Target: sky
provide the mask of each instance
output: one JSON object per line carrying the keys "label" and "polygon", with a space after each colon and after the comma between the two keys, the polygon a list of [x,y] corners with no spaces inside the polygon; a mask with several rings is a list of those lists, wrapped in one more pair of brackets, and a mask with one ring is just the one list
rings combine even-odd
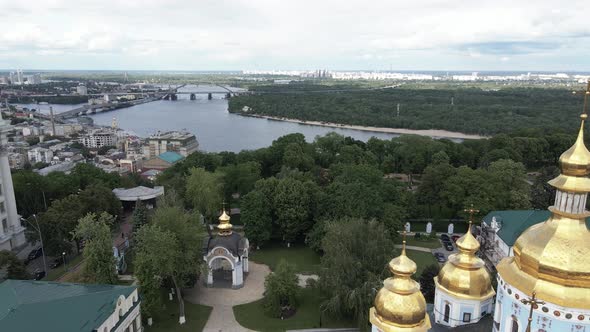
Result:
{"label": "sky", "polygon": [[478,1],[422,0],[157,0],[106,0],[100,1],[32,0],[26,1],[0,0],[0,68],[92,70],[280,70],[457,70],[590,71],[590,25],[588,21],[588,0],[547,1],[543,0]]}

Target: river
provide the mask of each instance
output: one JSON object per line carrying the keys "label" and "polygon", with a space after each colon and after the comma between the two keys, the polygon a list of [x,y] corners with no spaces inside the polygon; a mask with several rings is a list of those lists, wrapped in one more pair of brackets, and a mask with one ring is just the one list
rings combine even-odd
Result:
{"label": "river", "polygon": [[[399,136],[399,134],[370,132],[351,129],[333,128],[247,117],[229,113],[227,100],[223,99],[225,91],[222,87],[201,85],[185,87],[179,91],[219,91],[211,100],[207,100],[207,94],[197,94],[197,100],[191,101],[188,95],[178,95],[179,99],[175,101],[169,101],[161,100],[103,113],[91,115],[96,124],[110,126],[115,116],[119,127],[143,137],[146,137],[158,131],[181,130],[186,130],[195,134],[200,145],[201,150],[210,152],[231,151],[236,152],[247,149],[255,149],[269,146],[278,137],[292,133],[302,133],[308,141],[312,141],[316,136],[334,132],[360,140],[366,141],[372,137],[383,139],[388,139]],[[48,113],[49,106],[57,113],[77,107],[72,105],[41,105],[40,109],[42,113]],[[28,105],[22,104],[21,106],[32,108],[36,105]]]}

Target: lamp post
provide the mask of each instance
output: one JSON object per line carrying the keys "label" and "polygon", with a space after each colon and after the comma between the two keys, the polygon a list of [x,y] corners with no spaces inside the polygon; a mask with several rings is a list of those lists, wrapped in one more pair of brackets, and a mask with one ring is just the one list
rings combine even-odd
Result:
{"label": "lamp post", "polygon": [[35,225],[34,225],[27,219],[21,218],[21,220],[23,220],[27,222],[31,227],[36,230],[39,236],[40,241],[41,245],[42,255],[44,270],[46,272],[47,272],[47,268],[45,252],[42,235],[38,222],[38,220],[36,214],[32,215],[35,221]]}
{"label": "lamp post", "polygon": [[62,256],[64,264],[64,272],[67,272],[66,254],[66,252],[62,252]]}

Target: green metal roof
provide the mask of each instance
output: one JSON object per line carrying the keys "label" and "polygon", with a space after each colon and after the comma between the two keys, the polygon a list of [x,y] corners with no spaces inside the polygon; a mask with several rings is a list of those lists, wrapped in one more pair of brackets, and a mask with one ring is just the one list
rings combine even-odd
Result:
{"label": "green metal roof", "polygon": [[173,164],[180,160],[182,160],[184,157],[178,153],[172,151],[168,151],[161,154],[157,157],[171,164]]}
{"label": "green metal roof", "polygon": [[0,284],[0,331],[17,331],[22,332],[55,331],[65,332],[92,331],[99,327],[115,310],[117,300],[120,295],[127,297],[135,290],[136,286],[92,285],[51,282],[23,280],[7,280]]}
{"label": "green metal roof", "polygon": [[[487,225],[491,225],[492,218],[496,217],[497,222],[501,223],[501,227],[497,234],[508,246],[513,246],[516,240],[525,230],[534,225],[547,220],[550,216],[551,212],[547,210],[505,210],[503,211],[492,211],[485,216],[483,220]],[[590,229],[590,218],[586,218],[586,224]]]}

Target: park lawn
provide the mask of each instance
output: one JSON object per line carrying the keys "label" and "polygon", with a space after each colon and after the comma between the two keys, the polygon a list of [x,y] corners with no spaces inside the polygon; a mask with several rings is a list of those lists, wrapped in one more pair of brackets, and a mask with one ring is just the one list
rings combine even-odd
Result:
{"label": "park lawn", "polygon": [[178,303],[176,298],[172,301],[168,301],[168,296],[163,292],[163,297],[165,308],[153,316],[153,324],[150,328],[146,323],[144,327],[146,332],[155,332],[196,331],[202,331],[207,321],[212,310],[212,307],[191,303],[184,300],[185,306],[186,323],[181,326],[178,322]]}
{"label": "park lawn", "polygon": [[[262,299],[254,302],[233,307],[235,317],[239,324],[248,329],[264,332],[269,331],[282,331],[294,329],[320,328],[320,304],[321,300],[317,291],[311,288],[302,288],[300,296],[300,304],[295,315],[287,319],[282,320],[279,318],[272,318],[265,315],[262,305]],[[336,328],[357,327],[354,321],[334,319],[329,317],[324,313],[322,319],[322,328]]]}
{"label": "park lawn", "polygon": [[438,265],[438,263],[434,257],[432,253],[413,250],[406,250],[407,256],[415,262],[417,266],[417,272],[413,275],[417,278],[420,276],[423,270],[426,266],[434,264],[434,265]]}
{"label": "park lawn", "polygon": [[[421,238],[417,239],[412,236],[407,236],[406,240],[406,244],[409,246],[414,246],[427,248],[432,249],[436,249],[442,247],[442,245],[440,241],[436,238],[432,239]],[[400,237],[398,241],[399,243],[397,244],[402,244],[402,240]]]}
{"label": "park lawn", "polygon": [[311,249],[303,245],[294,245],[288,248],[283,244],[269,244],[266,246],[257,250],[253,250],[250,254],[250,260],[254,262],[264,264],[270,267],[271,270],[274,270],[281,259],[285,259],[289,263],[295,265],[295,269],[296,273],[305,274],[317,274],[320,268],[320,256]]}
{"label": "park lawn", "polygon": [[[67,271],[66,272],[65,268],[70,269],[76,266],[80,263],[81,263],[83,259],[83,256],[84,255],[80,254],[70,259],[71,260],[66,259],[66,265],[63,264],[54,269],[49,269],[49,270],[46,276],[43,280],[46,281],[53,281],[64,275]],[[49,265],[49,260],[48,263]]]}

